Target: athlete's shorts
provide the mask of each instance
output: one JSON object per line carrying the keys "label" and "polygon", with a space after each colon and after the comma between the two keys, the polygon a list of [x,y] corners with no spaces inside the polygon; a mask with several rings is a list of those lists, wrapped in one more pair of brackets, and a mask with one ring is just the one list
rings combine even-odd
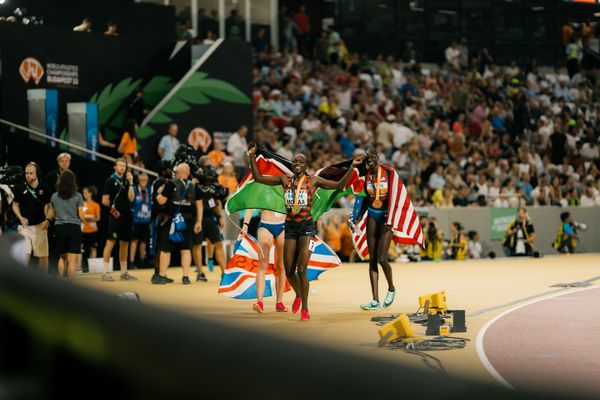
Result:
{"label": "athlete's shorts", "polygon": [[301,221],[285,221],[285,239],[297,240],[299,237],[306,236],[312,237],[316,235],[316,225],[314,220],[305,220]]}
{"label": "athlete's shorts", "polygon": [[373,219],[378,222],[385,222],[387,218],[387,209],[376,209],[369,207],[368,210],[368,217]]}
{"label": "athlete's shorts", "polygon": [[261,227],[266,229],[272,234],[274,238],[277,238],[281,233],[284,229],[285,225],[284,223],[272,223],[260,221],[258,228],[259,230]]}

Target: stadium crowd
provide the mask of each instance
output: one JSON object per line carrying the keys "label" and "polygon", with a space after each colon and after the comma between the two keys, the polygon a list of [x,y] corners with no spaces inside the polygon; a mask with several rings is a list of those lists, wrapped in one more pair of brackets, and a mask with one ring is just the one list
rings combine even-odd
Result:
{"label": "stadium crowd", "polygon": [[[404,182],[412,202],[417,207],[473,207],[520,208],[528,206],[600,206],[600,182],[599,164],[600,81],[569,57],[578,38],[573,32],[565,49],[570,73],[540,68],[534,58],[528,65],[497,66],[488,49],[472,50],[465,39],[449,45],[444,54],[446,61],[443,65],[419,64],[412,44],[408,42],[399,58],[380,55],[373,59],[348,50],[341,36],[330,26],[309,47],[308,26],[296,27],[306,22],[303,9],[285,16],[287,34],[283,51],[278,53],[263,42],[254,42],[253,89],[254,123],[251,140],[286,158],[300,151],[307,156],[312,171],[351,158],[354,153],[374,145],[382,163],[394,167]],[[120,240],[121,279],[136,279],[126,271],[137,259],[146,264],[151,221],[160,207],[182,214],[187,226],[179,246],[159,246],[160,269],[155,276],[157,283],[168,283],[165,274],[172,247],[177,247],[186,266],[183,283],[191,283],[186,273],[193,259],[199,270],[197,280],[205,281],[198,247],[207,236],[213,245],[222,242],[224,191],[215,187],[226,187],[231,194],[247,169],[246,156],[248,128],[243,126],[225,141],[215,140],[213,146],[194,160],[186,159],[188,166],[177,170],[174,181],[164,174],[153,185],[146,174],[127,173],[126,162],[142,167],[136,139],[137,122],[129,120],[119,144],[104,143],[105,147],[116,148],[122,157],[115,163],[115,173],[105,181],[101,203],[109,209],[108,244],[103,255],[103,280],[113,280],[108,271],[108,262],[113,246]],[[65,259],[67,275],[72,276],[81,240],[72,229],[82,219],[83,245],[86,255],[95,255],[100,206],[94,200],[96,187],[85,188],[83,197],[76,195],[77,181],[65,175],[62,192],[51,200],[54,184],[69,169],[60,165],[71,157],[61,153],[58,171],[41,186],[38,166],[28,163],[26,189],[17,196],[16,214],[23,230],[27,230],[32,242],[31,253],[47,265],[48,245],[38,242],[52,219],[59,228],[59,244],[70,256]],[[351,231],[346,222],[335,216],[319,226],[323,236],[344,259],[353,259]],[[480,257],[482,252],[477,232],[462,233],[463,226],[454,222],[446,249],[449,258]],[[523,224],[507,232],[507,254],[532,250],[527,247],[536,238],[524,212],[518,211]],[[181,147],[177,125],[171,124],[155,150],[167,172]],[[442,234],[434,221],[422,221],[428,247],[419,256],[425,259],[441,259]],[[555,248],[571,251],[572,228],[565,216]],[[209,183],[196,182],[192,190],[187,187],[191,168],[212,177]],[[220,266],[224,267],[222,244],[213,250]],[[339,199],[338,208],[351,209],[352,198]],[[158,226],[159,236],[170,238],[169,226]]]}

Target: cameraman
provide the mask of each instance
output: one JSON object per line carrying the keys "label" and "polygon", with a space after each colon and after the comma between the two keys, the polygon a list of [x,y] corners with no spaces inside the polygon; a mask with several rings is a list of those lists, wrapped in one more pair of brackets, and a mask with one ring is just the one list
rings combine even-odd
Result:
{"label": "cameraman", "polygon": [[576,248],[578,239],[577,230],[579,228],[583,230],[587,229],[587,225],[574,222],[570,213],[565,211],[560,214],[561,223],[557,231],[557,236],[553,244],[553,246],[558,252],[563,254],[570,253],[574,253]]}
{"label": "cameraman", "polygon": [[[158,168],[159,172],[159,176],[153,183],[151,187],[152,200],[151,211],[150,237],[149,242],[149,255],[154,258],[154,273],[151,279],[151,283],[157,283],[160,279],[159,262],[158,239],[159,241],[158,228],[158,217],[164,213],[164,208],[158,203],[157,196],[158,196],[160,187],[165,185],[173,176],[173,172],[171,166],[171,161],[161,161]],[[169,283],[173,282],[169,277]]]}
{"label": "cameraman", "polygon": [[39,181],[40,169],[36,163],[31,162],[25,166],[25,182],[15,188],[14,199],[12,206],[13,211],[20,223],[18,230],[26,239],[26,259],[28,263],[31,255],[38,258],[40,268],[43,272],[47,272],[49,251],[48,240],[48,230],[49,221],[47,218],[51,192]]}
{"label": "cameraman", "polygon": [[[158,237],[159,263],[159,276],[152,280],[152,284],[165,284],[173,282],[166,275],[171,259],[171,253],[176,247],[180,251],[183,274],[182,284],[190,284],[189,273],[191,262],[192,234],[201,232],[202,227],[201,220],[203,212],[202,203],[197,194],[195,185],[190,181],[190,166],[186,163],[181,163],[175,167],[176,178],[167,182],[158,189],[157,201],[163,208],[158,224]],[[177,230],[177,222],[181,217],[184,221],[184,226]]]}
{"label": "cameraman", "polygon": [[127,268],[127,259],[129,242],[132,226],[132,219],[131,204],[135,196],[133,186],[133,176],[131,172],[127,172],[127,164],[123,158],[119,158],[115,160],[114,173],[105,181],[102,199],[102,204],[109,209],[109,217],[107,238],[103,254],[103,260],[104,272],[102,276],[102,281],[113,281],[112,276],[108,272],[109,262],[113,248],[117,240],[119,241],[119,256],[121,271],[120,280],[135,280],[136,278],[128,273]]}
{"label": "cameraman", "polygon": [[207,260],[209,257],[209,246],[214,246],[214,257],[223,272],[226,265],[226,258],[221,230],[224,229],[223,203],[226,199],[228,195],[228,190],[217,183],[217,174],[212,159],[208,156],[202,156],[198,163],[199,167],[200,179],[197,185],[197,191],[200,199],[202,199],[203,205],[202,232],[193,235],[193,254],[195,263],[198,269],[197,281],[206,281],[206,276],[202,270],[201,253],[203,240],[207,241]]}
{"label": "cameraman", "polygon": [[533,243],[536,239],[536,235],[532,221],[528,217],[525,207],[519,207],[517,217],[508,227],[502,242],[504,252],[506,256],[535,256],[539,254],[534,251]]}

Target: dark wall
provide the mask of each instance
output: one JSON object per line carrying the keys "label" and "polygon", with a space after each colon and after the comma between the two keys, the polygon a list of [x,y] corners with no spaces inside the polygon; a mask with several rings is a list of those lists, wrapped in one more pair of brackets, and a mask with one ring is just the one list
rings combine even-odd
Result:
{"label": "dark wall", "polygon": [[43,17],[45,25],[64,27],[70,29],[80,24],[85,17],[90,17],[93,23],[92,30],[101,33],[105,31],[108,21],[115,20],[118,24],[118,28],[121,35],[144,35],[149,39],[157,37],[175,39],[175,7],[145,3],[135,3],[131,0],[10,0],[0,7],[0,15],[11,15],[14,9],[18,7],[25,8],[29,14]]}
{"label": "dark wall", "polygon": [[444,50],[452,40],[465,36],[469,42],[471,55],[485,45],[489,48],[497,63],[506,64],[513,60],[526,64],[534,56],[543,64],[553,65],[563,60],[563,50],[561,46],[561,25],[567,19],[580,22],[594,18],[593,13],[600,10],[600,5],[576,4],[556,0],[516,0],[512,1],[488,0],[355,0],[336,3],[334,14],[336,26],[351,51],[365,52],[372,56],[379,54],[399,56],[408,40],[414,43],[419,61],[444,63]]}
{"label": "dark wall", "polygon": [[[1,114],[4,118],[24,125],[28,125],[27,90],[37,88],[58,88],[59,107],[58,134],[66,128],[66,103],[71,102],[86,102],[91,100],[96,93],[100,94],[111,83],[113,88],[98,99],[101,123],[106,117],[106,113],[112,112],[124,102],[135,88],[133,83],[137,81],[142,83],[154,76],[169,57],[176,42],[167,36],[148,40],[140,36],[107,37],[101,34],[72,32],[63,28],[50,26],[29,26],[0,22],[0,47],[2,55]],[[78,84],[57,84],[48,80],[49,63],[71,65],[78,67]],[[38,84],[32,80],[25,82],[19,71],[21,63],[28,57],[35,58],[42,66],[45,72]],[[128,84],[117,86],[129,78]]]}

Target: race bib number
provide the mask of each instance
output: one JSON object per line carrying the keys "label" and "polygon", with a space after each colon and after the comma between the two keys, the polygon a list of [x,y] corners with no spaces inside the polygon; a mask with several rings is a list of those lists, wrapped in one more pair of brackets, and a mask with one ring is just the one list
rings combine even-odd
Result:
{"label": "race bib number", "polygon": [[287,190],[284,195],[285,205],[288,206],[292,206],[294,203],[294,194],[291,190]]}
{"label": "race bib number", "polygon": [[317,244],[316,243],[314,240],[310,240],[309,245],[309,250],[310,252],[314,252],[314,248],[315,249]]}
{"label": "race bib number", "polygon": [[301,206],[307,206],[308,204],[308,195],[307,191],[301,191],[299,194],[298,201],[298,205]]}
{"label": "race bib number", "polygon": [[208,200],[208,204],[209,208],[214,208],[216,205],[215,199],[211,198]]}

